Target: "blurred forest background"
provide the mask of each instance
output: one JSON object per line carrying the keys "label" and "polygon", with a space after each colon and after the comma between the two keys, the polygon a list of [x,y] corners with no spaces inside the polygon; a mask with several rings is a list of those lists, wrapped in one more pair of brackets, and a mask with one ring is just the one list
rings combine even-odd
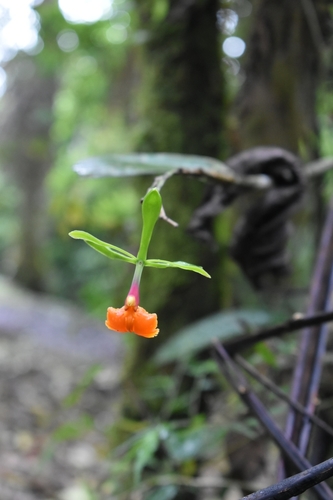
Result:
{"label": "blurred forest background", "polygon": [[[141,230],[140,200],[154,178],[80,178],[71,167],[81,159],[113,153],[146,152],[169,152],[209,156],[223,160],[254,146],[279,146],[299,156],[305,164],[320,157],[333,157],[333,7],[329,0],[66,0],[0,0],[0,168],[0,270],[5,286],[14,284],[41,301],[52,296],[75,306],[102,323],[107,306],[122,307],[134,270],[123,264],[108,260],[67,236],[72,229],[82,229],[136,254]],[[333,192],[333,173],[327,172],[309,183],[302,203],[294,219],[294,230],[288,243],[291,274],[281,283],[255,291],[228,253],[234,225],[247,207],[242,199],[210,223],[215,243],[198,241],[186,230],[192,215],[211,188],[193,178],[174,177],[163,190],[163,202],[169,216],[180,224],[177,229],[160,220],[150,248],[151,257],[192,262],[207,269],[213,280],[175,270],[145,270],[141,290],[142,306],[159,316],[160,336],[148,343],[129,335],[120,337],[126,348],[125,361],[118,371],[124,381],[119,394],[104,393],[104,403],[122,402],[117,421],[111,413],[100,433],[105,440],[96,453],[107,465],[100,478],[72,472],[76,489],[63,484],[39,492],[28,485],[20,498],[103,499],[198,499],[232,498],[233,482],[219,483],[224,475],[245,481],[255,476],[262,459],[260,433],[227,389],[216,398],[217,387],[223,385],[208,354],[210,339],[203,341],[199,320],[206,319],[205,329],[220,311],[237,324],[237,311],[244,310],[246,325],[255,326],[280,320],[305,309],[315,253],[327,203]],[[249,354],[252,361],[278,373],[292,369],[296,335],[289,340],[263,344]],[[250,455],[261,457],[251,471],[244,472],[244,466],[227,466],[228,437],[236,413],[242,416],[237,433],[255,442]],[[95,417],[99,410],[95,406],[93,415],[76,408],[76,424],[68,428],[65,416],[56,436],[59,441],[78,441],[96,429]],[[175,333],[193,323],[192,336],[199,339],[195,355],[190,335],[184,336],[184,343],[162,348]],[[96,383],[98,370],[87,371],[81,389]],[[206,471],[216,479],[203,488]],[[40,461],[44,451],[42,445],[33,456]],[[167,359],[170,363],[162,366],[157,359]]]}

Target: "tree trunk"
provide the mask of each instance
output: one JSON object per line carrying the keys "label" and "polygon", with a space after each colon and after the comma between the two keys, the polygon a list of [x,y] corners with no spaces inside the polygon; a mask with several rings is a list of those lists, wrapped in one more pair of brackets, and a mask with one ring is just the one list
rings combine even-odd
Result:
{"label": "tree trunk", "polygon": [[[156,6],[164,2],[143,1],[136,2],[141,18],[141,25],[148,37],[145,47],[145,62],[142,89],[144,104],[139,151],[172,152],[220,157],[224,149],[224,83],[221,67],[220,35],[217,24],[217,13],[220,6],[219,0],[169,0],[165,2],[166,10],[162,14],[155,11]],[[208,280],[192,273],[180,274],[178,279],[174,274],[164,276],[152,274],[150,280],[144,278],[141,285],[142,297],[146,297],[146,304],[149,309],[149,297],[162,295],[163,299],[157,308],[161,333],[154,342],[138,346],[138,352],[133,358],[132,376],[143,368],[141,348],[146,357],[179,328],[220,309],[221,284],[218,279]],[[221,257],[205,245],[184,234],[184,227],[189,221],[193,211],[202,198],[202,187],[198,182],[178,177],[169,182],[163,191],[164,199],[169,216],[179,222],[182,229],[166,228],[157,229],[150,248],[151,255],[172,260],[186,260],[202,266],[209,272],[216,276]]]}
{"label": "tree trunk", "polygon": [[141,145],[142,149],[154,151],[175,151],[188,154],[198,154],[219,157],[222,151],[223,107],[223,81],[221,69],[220,37],[217,25],[218,0],[169,0],[166,15],[158,22],[153,22],[151,8],[147,2],[140,7],[143,22],[149,31],[149,40],[146,48],[147,60],[149,64],[150,82],[149,96],[145,113],[147,124]]}
{"label": "tree trunk", "polygon": [[323,53],[326,47],[329,31],[329,0],[319,0],[315,2],[308,0],[292,1],[284,0],[257,0],[252,31],[247,42],[247,53],[245,65],[245,80],[239,95],[236,109],[239,120],[238,125],[238,139],[237,150],[259,145],[276,145],[296,153],[300,153],[308,159],[317,155],[316,91],[323,72]]}
{"label": "tree trunk", "polygon": [[20,212],[21,229],[18,244],[18,257],[16,277],[21,283],[30,288],[38,291],[43,289],[43,267],[41,257],[41,249],[46,222],[46,206],[44,192],[44,179],[51,165],[50,129],[52,122],[52,108],[54,96],[56,89],[56,80],[53,74],[43,74],[40,68],[32,57],[22,56],[13,60],[7,68],[9,83],[8,91],[5,97],[1,117],[0,129],[1,133],[1,152],[7,172],[20,189],[22,194]]}

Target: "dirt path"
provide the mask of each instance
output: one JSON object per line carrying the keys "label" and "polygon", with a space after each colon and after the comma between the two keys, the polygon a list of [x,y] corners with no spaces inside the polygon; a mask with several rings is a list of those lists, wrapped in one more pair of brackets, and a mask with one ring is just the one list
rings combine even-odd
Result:
{"label": "dirt path", "polygon": [[[0,500],[89,500],[87,489],[96,490],[100,481],[106,478],[109,472],[105,456],[105,442],[104,431],[112,422],[117,412],[120,390],[119,384],[124,354],[121,336],[108,334],[103,324],[89,318],[76,308],[65,303],[23,291],[4,279],[0,280]],[[76,404],[67,406],[65,402],[70,393],[78,399]]]}

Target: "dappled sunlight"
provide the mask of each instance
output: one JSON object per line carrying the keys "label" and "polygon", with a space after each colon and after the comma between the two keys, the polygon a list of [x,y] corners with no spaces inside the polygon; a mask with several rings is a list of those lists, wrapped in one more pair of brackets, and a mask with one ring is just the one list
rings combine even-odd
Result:
{"label": "dappled sunlight", "polygon": [[59,7],[65,18],[67,20],[74,23],[93,23],[102,19],[106,19],[111,16],[113,11],[112,6],[112,0],[59,0]]}
{"label": "dappled sunlight", "polygon": [[38,42],[38,31],[40,26],[38,14],[32,7],[39,3],[32,0],[0,0],[0,18],[2,22],[0,33],[0,62],[10,60],[15,56],[17,51],[22,50],[28,51],[34,48]]}
{"label": "dappled sunlight", "polygon": [[79,45],[79,38],[77,34],[74,30],[63,30],[58,34],[57,38],[57,42],[60,49],[65,52],[70,52],[76,49]]}

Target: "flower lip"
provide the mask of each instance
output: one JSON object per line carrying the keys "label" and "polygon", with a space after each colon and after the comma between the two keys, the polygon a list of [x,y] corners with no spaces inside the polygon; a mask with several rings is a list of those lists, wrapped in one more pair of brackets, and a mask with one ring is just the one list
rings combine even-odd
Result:
{"label": "flower lip", "polygon": [[107,311],[107,319],[105,323],[108,329],[123,333],[130,332],[148,338],[152,338],[158,335],[159,331],[157,327],[158,322],[157,315],[149,313],[142,307],[124,303],[126,304],[121,308],[117,308],[109,307]]}
{"label": "flower lip", "polygon": [[122,333],[129,332],[148,338],[154,338],[159,332],[157,325],[158,322],[156,313],[150,314],[143,308],[139,306],[139,286],[143,268],[143,262],[139,261],[136,266],[131,286],[123,307],[116,309],[118,308],[109,307],[107,311],[107,319],[105,323],[108,328]]}

